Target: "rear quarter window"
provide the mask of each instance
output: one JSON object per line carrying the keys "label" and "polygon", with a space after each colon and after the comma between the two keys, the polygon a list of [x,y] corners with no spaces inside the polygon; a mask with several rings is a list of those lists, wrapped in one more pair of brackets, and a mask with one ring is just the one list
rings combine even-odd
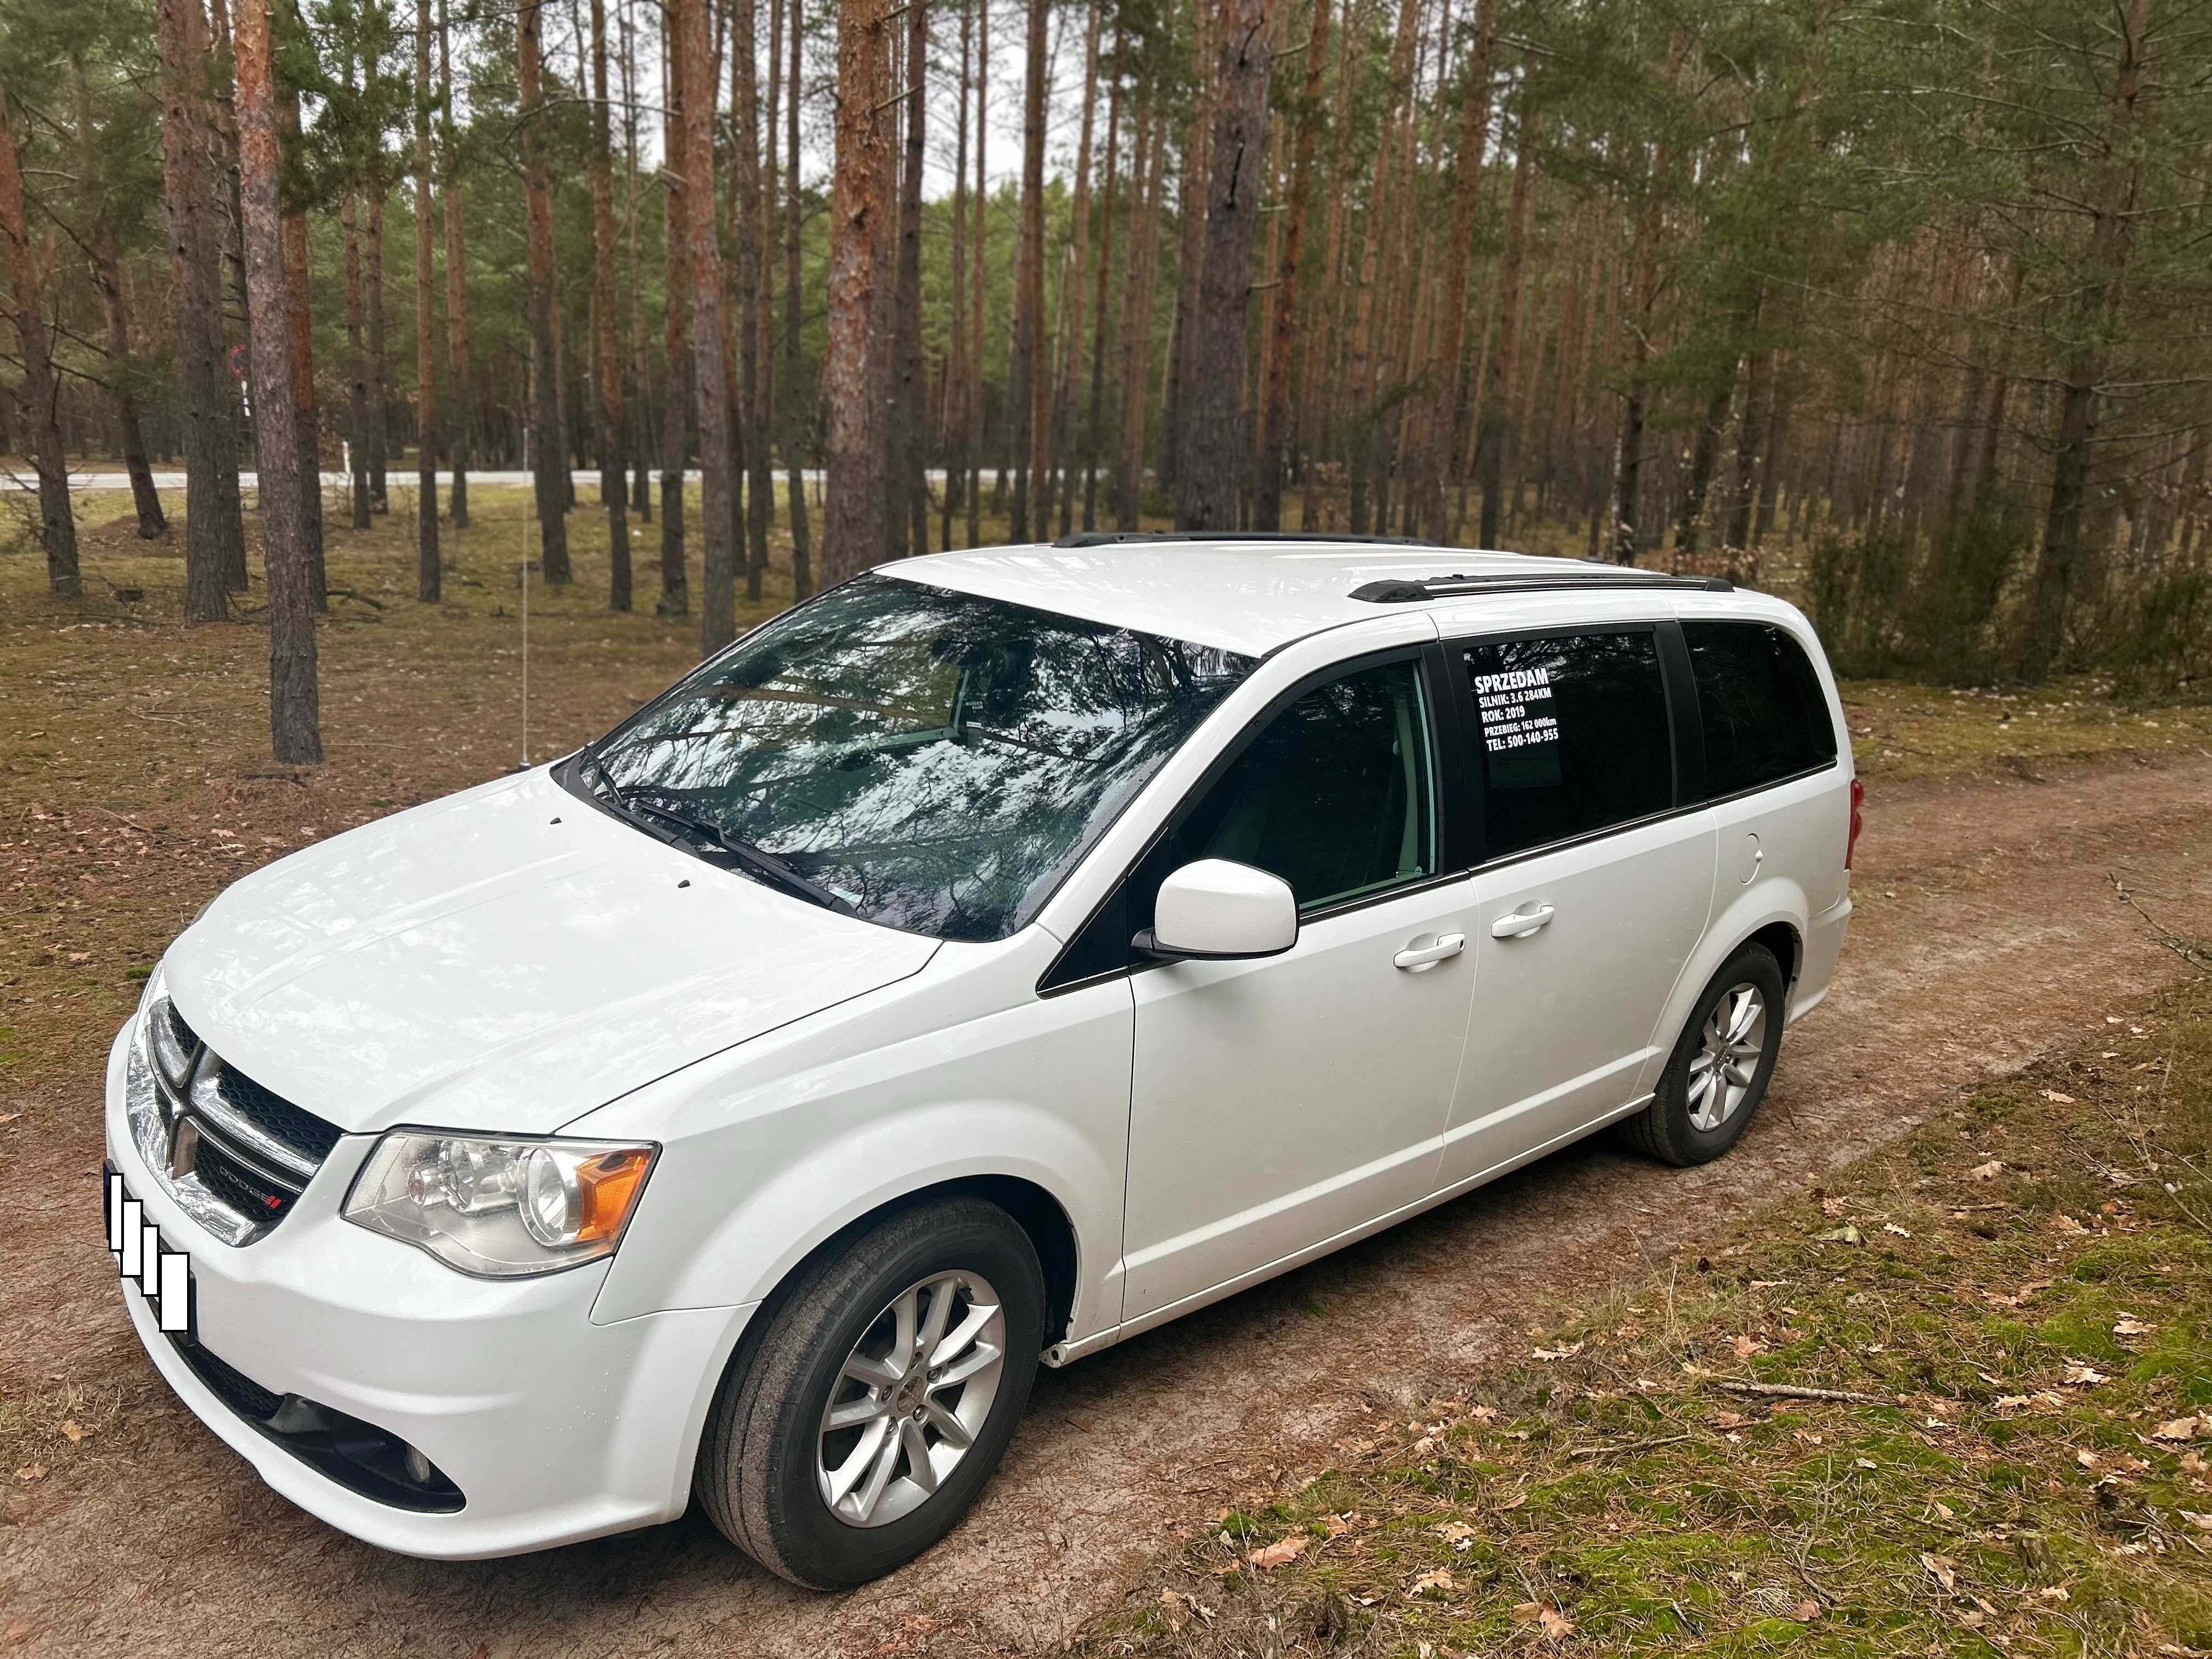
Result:
{"label": "rear quarter window", "polygon": [[1691,659],[1705,746],[1707,792],[1715,798],[1734,794],[1831,763],[1838,755],[1835,728],[1815,671],[1802,647],[1788,632],[1773,624],[1727,621],[1686,621],[1682,626]]}

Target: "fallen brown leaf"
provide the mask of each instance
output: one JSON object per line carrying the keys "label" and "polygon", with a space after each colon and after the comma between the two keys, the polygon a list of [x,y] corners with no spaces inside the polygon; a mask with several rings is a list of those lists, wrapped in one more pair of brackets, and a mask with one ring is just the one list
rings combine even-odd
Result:
{"label": "fallen brown leaf", "polygon": [[1271,1570],[1291,1563],[1303,1554],[1312,1540],[1308,1534],[1292,1534],[1249,1555],[1248,1559],[1252,1565],[1263,1570]]}

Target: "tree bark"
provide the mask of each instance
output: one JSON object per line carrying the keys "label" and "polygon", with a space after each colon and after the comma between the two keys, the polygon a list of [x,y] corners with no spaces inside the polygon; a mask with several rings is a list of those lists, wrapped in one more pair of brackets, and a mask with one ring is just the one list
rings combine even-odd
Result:
{"label": "tree bark", "polygon": [[[802,470],[805,416],[800,398],[802,213],[799,121],[805,13],[800,0],[789,0],[789,78],[785,112],[787,185],[784,230],[785,284],[783,406],[783,438],[787,471],[787,508],[790,519],[795,599],[805,599],[813,592],[811,534]],[[960,229],[956,219],[954,235],[957,240]]]}
{"label": "tree bark", "polygon": [[892,512],[886,529],[888,554],[891,558],[928,552],[925,473],[927,400],[921,338],[921,288],[922,177],[925,163],[928,0],[908,0],[904,153],[901,167],[897,263],[894,307],[896,319],[892,410],[886,447],[891,471],[886,489]]}
{"label": "tree bark", "polygon": [[386,331],[383,245],[384,241],[385,184],[380,166],[373,165],[365,257],[369,372],[368,456],[373,511],[388,512],[388,404],[390,383]]}
{"label": "tree bark", "polygon": [[1443,498],[1450,471],[1463,451],[1463,436],[1470,416],[1466,337],[1474,233],[1486,155],[1491,107],[1490,56],[1494,33],[1495,0],[1477,0],[1468,56],[1462,69],[1462,117],[1455,159],[1451,238],[1447,261],[1437,358],[1443,382],[1434,416],[1426,533],[1438,542],[1445,538]]}
{"label": "tree bark", "polygon": [[2100,577],[2087,528],[2090,478],[2108,348],[2104,337],[2129,258],[2131,228],[2141,186],[2142,156],[2133,143],[2151,0],[2126,0],[2113,83],[2112,129],[2104,143],[2110,164],[2096,197],[2076,301],[2075,341],[2064,368],[2052,453],[2052,474],[2039,555],[2030,592],[2028,624],[2022,631],[2020,668],[2024,679],[2045,678],[2062,658],[2069,614]]}
{"label": "tree bark", "polygon": [[684,115],[683,43],[678,13],[672,5],[664,6],[664,193],[665,264],[663,320],[664,389],[661,453],[661,596],[656,612],[665,619],[690,614],[685,540],[684,477],[693,393],[686,328],[690,285],[689,208],[690,195],[684,177],[685,135]]}
{"label": "tree bark", "polygon": [[346,337],[347,421],[349,481],[350,528],[358,532],[372,527],[371,494],[368,472],[367,365],[363,351],[363,302],[357,192],[349,188],[341,203],[341,221],[343,260]]}
{"label": "tree bark", "polygon": [[472,460],[475,410],[472,398],[471,326],[460,163],[453,109],[447,0],[439,0],[438,34],[440,66],[441,147],[445,174],[441,193],[446,262],[449,406],[445,437],[451,476],[447,507],[449,520],[457,531],[469,525],[468,472]]}
{"label": "tree bark", "polygon": [[1317,146],[1323,119],[1322,87],[1331,28],[1330,0],[1313,0],[1310,39],[1305,48],[1304,76],[1296,113],[1296,136],[1285,231],[1275,275],[1272,322],[1273,342],[1260,410],[1256,445],[1259,458],[1252,520],[1255,530],[1280,530],[1282,492],[1288,459],[1291,426],[1290,402],[1291,361],[1297,345],[1306,223],[1310,206]]}
{"label": "tree bark", "polygon": [[1520,343],[1520,307],[1526,251],[1528,204],[1533,175],[1531,137],[1525,112],[1517,124],[1507,237],[1499,273],[1499,321],[1497,343],[1490,356],[1485,387],[1481,443],[1478,461],[1482,495],[1478,542],[1484,548],[1497,548],[1501,538],[1502,499],[1508,462],[1517,440],[1513,420]]}
{"label": "tree bark", "polygon": [[1049,16],[1048,0],[1028,0],[1024,107],[1024,150],[1020,232],[1008,394],[1012,422],[1012,457],[1018,467],[1012,501],[1010,538],[1015,543],[1029,540],[1031,491],[1041,487],[1042,471],[1049,458],[1048,387],[1044,368],[1043,272],[1044,152]]}
{"label": "tree bark", "polygon": [[563,434],[561,373],[556,331],[556,302],[552,216],[541,128],[544,117],[540,40],[542,0],[522,0],[517,13],[519,106],[526,203],[529,326],[532,342],[534,389],[534,501],[541,534],[542,571],[548,585],[565,585],[572,579],[564,520],[571,482]]}
{"label": "tree bark", "polygon": [[763,258],[756,0],[727,0],[732,27],[732,143],[731,148],[732,241],[735,249],[740,373],[737,388],[742,416],[742,447],[746,475],[744,493],[746,593],[749,603],[759,603],[767,564],[772,465],[766,425],[761,416],[768,368],[761,348],[760,282]]}
{"label": "tree bark", "polygon": [[[1073,530],[1074,483],[1072,447],[1076,380],[1083,330],[1077,325],[1087,270],[1094,125],[1102,10],[1097,0],[1087,7],[1085,56],[1085,76],[1072,205],[1071,245],[1057,309],[1061,318],[1052,404],[1050,453],[1054,465],[1048,494],[1058,507],[1058,532],[1064,536]],[[1039,534],[1050,534],[1041,509]]]}
{"label": "tree bark", "polygon": [[203,86],[209,52],[205,19],[198,0],[158,0],[156,19],[161,70],[163,197],[177,335],[180,434],[186,472],[185,523],[186,619],[194,623],[224,619],[234,575],[242,586],[245,561],[236,427],[237,399],[226,362],[222,318],[221,260],[212,181],[207,166],[214,134]]}
{"label": "tree bark", "polygon": [[1204,256],[1197,305],[1193,314],[1187,391],[1187,445],[1177,489],[1177,527],[1193,530],[1237,529],[1246,449],[1243,441],[1243,400],[1252,276],[1267,156],[1267,93],[1273,52],[1267,29],[1270,0],[1221,0],[1218,27],[1219,55],[1205,221]]}
{"label": "tree bark", "polygon": [[973,0],[962,0],[960,13],[960,64],[957,99],[954,180],[951,210],[948,347],[942,398],[942,424],[947,460],[945,486],[941,502],[940,541],[945,550],[953,548],[953,517],[963,504],[966,480],[964,466],[965,399],[969,372],[967,317],[969,100],[973,65]]}
{"label": "tree bark", "polygon": [[[294,432],[298,453],[297,486],[301,493],[302,532],[316,609],[323,610],[326,603],[326,583],[323,537],[319,415],[314,382],[311,293],[305,209],[281,200],[287,322],[290,338],[289,364],[294,402]],[[285,143],[297,143],[301,133],[297,89],[286,88],[280,95],[280,125]]]}
{"label": "tree bark", "polygon": [[623,452],[624,427],[622,353],[617,315],[610,113],[604,0],[590,0],[591,45],[593,105],[593,147],[592,164],[593,271],[593,319],[598,387],[597,414],[602,502],[608,518],[610,556],[610,609],[619,612],[632,609],[632,574],[628,522],[629,488]]}
{"label": "tree bark", "polygon": [[1152,309],[1157,283],[1160,219],[1165,185],[1165,137],[1163,121],[1153,113],[1152,88],[1139,82],[1139,136],[1134,176],[1144,177],[1143,205],[1127,268],[1122,313],[1121,377],[1123,396],[1120,457],[1115,483],[1116,527],[1132,532],[1139,526],[1143,499],[1146,414],[1152,363]]}
{"label": "tree bark", "polygon": [[241,228],[251,307],[249,334],[257,421],[260,428],[258,490],[264,537],[270,645],[270,731],[274,757],[287,764],[321,761],[315,616],[318,596],[306,538],[292,381],[293,350],[279,178],[279,112],[273,87],[270,0],[241,0],[235,40],[235,109],[239,137]]}
{"label": "tree bark", "polygon": [[884,98],[886,44],[883,0],[840,0],[837,34],[837,85],[826,345],[822,379],[830,480],[824,514],[822,558],[824,583],[836,584],[859,572],[879,555],[884,540],[877,431],[878,389],[871,384],[869,334],[878,278],[877,216],[881,210],[887,148],[874,113]]}
{"label": "tree bark", "polygon": [[1084,489],[1081,528],[1087,532],[1096,528],[1098,471],[1103,434],[1106,354],[1109,294],[1120,172],[1118,163],[1123,93],[1119,60],[1123,36],[1117,28],[1115,65],[1109,95],[1108,129],[1103,160],[1104,179],[1099,216],[1100,244],[1097,266],[1087,411],[1083,441]]}
{"label": "tree bark", "polygon": [[986,240],[988,70],[990,47],[988,0],[977,0],[977,52],[975,63],[975,161],[973,198],[973,249],[969,318],[969,379],[966,398],[963,469],[966,476],[968,545],[974,548],[981,541],[983,343],[983,324],[988,252]]}
{"label": "tree bark", "polygon": [[4,237],[22,368],[22,399],[32,430],[32,457],[38,478],[41,541],[46,561],[50,590],[58,597],[76,598],[82,592],[76,530],[69,489],[65,447],[58,420],[58,385],[51,357],[51,337],[45,316],[40,260],[29,240],[21,171],[7,88],[0,85],[0,237]]}
{"label": "tree bark", "polygon": [[1218,50],[1215,13],[1207,0],[1193,0],[1193,92],[1178,172],[1178,250],[1176,298],[1170,322],[1163,417],[1158,435],[1158,486],[1170,495],[1178,489],[1190,370],[1193,325],[1204,264],[1205,209],[1209,182],[1208,143],[1212,136]]}
{"label": "tree bark", "polygon": [[166,532],[167,520],[153,482],[132,382],[135,373],[128,303],[120,275],[114,228],[109,210],[106,180],[101,177],[93,134],[89,88],[83,58],[81,52],[72,58],[75,120],[82,190],[91,196],[90,252],[94,284],[100,295],[108,337],[106,381],[114,406],[120,448],[131,487],[139,538],[157,539]]}
{"label": "tree bark", "polygon": [[417,453],[417,569],[419,602],[437,603],[442,595],[435,468],[436,401],[434,245],[432,202],[433,161],[429,124],[431,20],[430,0],[416,0],[414,88],[416,298]]}
{"label": "tree bark", "polygon": [[676,0],[682,39],[684,172],[687,191],[692,364],[702,483],[701,518],[702,556],[702,655],[710,655],[734,637],[735,518],[732,489],[731,397],[726,371],[726,338],[721,305],[721,267],[716,226],[714,147],[716,80],[708,0]]}

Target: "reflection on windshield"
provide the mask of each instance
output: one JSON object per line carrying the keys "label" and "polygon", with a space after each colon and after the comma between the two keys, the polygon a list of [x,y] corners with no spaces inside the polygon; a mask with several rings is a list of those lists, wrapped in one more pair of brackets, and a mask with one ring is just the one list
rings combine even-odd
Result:
{"label": "reflection on windshield", "polygon": [[1242,655],[875,574],[846,584],[752,633],[596,746],[599,767],[627,799],[711,825],[723,836],[761,848],[869,919],[907,931],[964,941],[1000,939],[1027,922],[1093,836],[1254,665]]}

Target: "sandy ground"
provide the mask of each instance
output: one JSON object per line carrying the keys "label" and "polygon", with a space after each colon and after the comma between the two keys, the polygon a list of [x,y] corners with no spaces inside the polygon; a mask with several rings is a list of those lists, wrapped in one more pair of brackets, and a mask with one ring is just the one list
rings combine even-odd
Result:
{"label": "sandy ground", "polygon": [[15,1400],[74,1387],[97,1433],[33,1481],[0,1470],[0,1649],[40,1652],[525,1654],[714,1651],[801,1656],[1044,1651],[1114,1601],[1135,1571],[1218,1515],[1318,1470],[1368,1410],[1466,1382],[1563,1298],[1620,1279],[1888,1136],[1937,1100],[2105,1024],[2185,969],[2113,882],[2173,934],[2212,936],[2212,759],[2196,753],[2154,764],[2129,758],[1992,781],[1891,786],[1869,799],[1853,936],[1830,1001],[1789,1038],[1768,1104],[1732,1157],[1696,1172],[1658,1169],[1599,1142],[1565,1153],[1364,1244],[1060,1373],[1045,1373],[1012,1455],[975,1516],[936,1552],[891,1578],[842,1599],[795,1592],[731,1552],[702,1519],[507,1562],[441,1566],[384,1554],[324,1527],[264,1490],[245,1465],[172,1401],[127,1331],[97,1231],[94,1073],[69,1081],[86,1103],[75,1142],[15,1156],[10,1189],[34,1194],[17,1218],[57,1246],[13,1253],[0,1271],[0,1310],[13,1339],[0,1358],[0,1390]]}

